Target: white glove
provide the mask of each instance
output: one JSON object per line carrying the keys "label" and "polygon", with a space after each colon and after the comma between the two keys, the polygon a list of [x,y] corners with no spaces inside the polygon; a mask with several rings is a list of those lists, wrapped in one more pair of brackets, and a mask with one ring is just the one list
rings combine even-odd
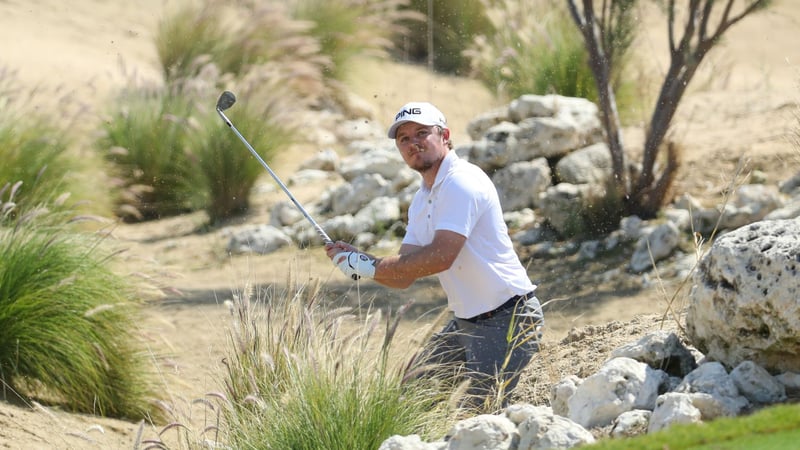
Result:
{"label": "white glove", "polygon": [[376,268],[375,267],[376,260],[364,254],[357,252],[341,252],[333,258],[334,263],[345,275],[354,280],[357,280],[363,277],[371,279],[374,278]]}

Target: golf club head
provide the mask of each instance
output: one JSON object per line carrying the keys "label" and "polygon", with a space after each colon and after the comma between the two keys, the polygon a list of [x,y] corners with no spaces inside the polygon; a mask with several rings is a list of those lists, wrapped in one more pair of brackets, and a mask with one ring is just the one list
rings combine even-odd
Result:
{"label": "golf club head", "polygon": [[220,96],[217,102],[216,108],[221,111],[227,110],[229,108],[236,102],[236,98],[234,94],[229,91],[224,91]]}

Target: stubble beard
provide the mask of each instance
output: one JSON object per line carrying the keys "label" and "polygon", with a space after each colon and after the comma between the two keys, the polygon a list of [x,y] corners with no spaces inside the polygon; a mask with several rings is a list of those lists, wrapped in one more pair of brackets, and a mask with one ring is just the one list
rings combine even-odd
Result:
{"label": "stubble beard", "polygon": [[[421,159],[418,163],[411,167],[414,170],[422,174],[423,174],[431,170],[440,164],[443,158],[444,157],[440,157],[432,160]],[[424,151],[420,153],[425,153]]]}

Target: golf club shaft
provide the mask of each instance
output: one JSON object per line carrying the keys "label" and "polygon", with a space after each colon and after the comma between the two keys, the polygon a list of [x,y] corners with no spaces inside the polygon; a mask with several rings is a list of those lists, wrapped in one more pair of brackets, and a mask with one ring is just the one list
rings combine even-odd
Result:
{"label": "golf club shaft", "polygon": [[322,228],[296,199],[280,179],[267,164],[238,130],[227,117],[218,106],[217,111],[226,124],[246,146],[251,153],[269,173],[287,195],[297,208],[312,225],[323,240],[325,244],[333,244],[332,240]]}

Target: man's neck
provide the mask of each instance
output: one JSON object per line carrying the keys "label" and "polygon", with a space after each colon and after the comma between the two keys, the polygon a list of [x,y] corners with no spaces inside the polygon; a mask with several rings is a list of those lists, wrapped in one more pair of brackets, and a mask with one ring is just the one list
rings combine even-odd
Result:
{"label": "man's neck", "polygon": [[438,172],[438,167],[434,169],[434,168],[429,169],[426,173],[422,175],[423,179],[423,185],[429,190],[431,190]]}
{"label": "man's neck", "polygon": [[432,189],[441,166],[443,162],[447,155],[446,154],[428,169],[423,172],[420,172],[422,176],[424,186],[429,190]]}

